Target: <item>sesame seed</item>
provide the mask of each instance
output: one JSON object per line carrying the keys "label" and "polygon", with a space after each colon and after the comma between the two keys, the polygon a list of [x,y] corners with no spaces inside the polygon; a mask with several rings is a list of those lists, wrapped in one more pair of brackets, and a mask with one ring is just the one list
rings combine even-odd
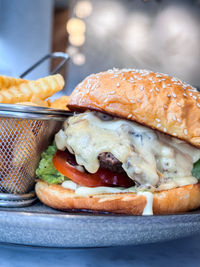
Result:
{"label": "sesame seed", "polygon": [[172,95],[175,99],[176,98],[176,94],[174,93],[172,93]]}
{"label": "sesame seed", "polygon": [[176,119],[178,120],[176,121],[181,122],[181,119],[179,118]]}
{"label": "sesame seed", "polygon": [[155,90],[158,92],[159,92],[159,90],[156,86]]}
{"label": "sesame seed", "polygon": [[161,124],[157,124],[158,129],[160,126],[161,128]]}
{"label": "sesame seed", "polygon": [[190,96],[193,96],[192,93],[189,93]]}
{"label": "sesame seed", "polygon": [[155,120],[158,122],[160,122],[160,119],[156,118]]}
{"label": "sesame seed", "polygon": [[168,130],[165,128],[163,128],[163,131],[166,132]]}
{"label": "sesame seed", "polygon": [[184,134],[187,135],[188,133],[187,129],[184,129]]}
{"label": "sesame seed", "polygon": [[183,96],[187,97],[187,94],[185,93],[184,92]]}
{"label": "sesame seed", "polygon": [[118,87],[120,87],[120,84],[118,83],[115,85]]}
{"label": "sesame seed", "polygon": [[126,78],[121,79],[124,80],[126,80]]}
{"label": "sesame seed", "polygon": [[200,103],[197,103],[197,105],[200,109]]}
{"label": "sesame seed", "polygon": [[137,99],[137,102],[139,103],[143,102],[139,99]]}
{"label": "sesame seed", "polygon": [[141,87],[140,85],[140,87],[141,92],[144,88],[143,84]]}
{"label": "sesame seed", "polygon": [[175,133],[172,134],[175,136],[177,136],[177,134]]}
{"label": "sesame seed", "polygon": [[166,110],[168,107],[167,105],[163,105],[163,106]]}
{"label": "sesame seed", "polygon": [[172,118],[175,122],[176,120],[176,116],[174,115],[173,114]]}
{"label": "sesame seed", "polygon": [[180,107],[181,107],[181,105],[178,101],[177,105]]}
{"label": "sesame seed", "polygon": [[166,96],[171,97],[171,95],[169,94]]}
{"label": "sesame seed", "polygon": [[130,101],[132,104],[137,103],[133,100],[130,100]]}
{"label": "sesame seed", "polygon": [[150,89],[149,93],[150,91],[150,93],[153,92],[153,89]]}
{"label": "sesame seed", "polygon": [[111,91],[110,94],[115,94],[117,92],[115,91]]}
{"label": "sesame seed", "polygon": [[162,84],[162,88],[164,88],[165,90],[166,86],[165,84],[164,84]]}
{"label": "sesame seed", "polygon": [[190,89],[187,88],[187,91],[196,92],[198,91],[194,88]]}
{"label": "sesame seed", "polygon": [[171,84],[167,84],[167,86],[171,86]]}
{"label": "sesame seed", "polygon": [[170,80],[174,82],[180,81],[176,78],[174,77]]}
{"label": "sesame seed", "polygon": [[132,114],[130,114],[129,113],[128,118],[131,118],[132,116]]}
{"label": "sesame seed", "polygon": [[193,95],[193,97],[196,101],[197,97]]}

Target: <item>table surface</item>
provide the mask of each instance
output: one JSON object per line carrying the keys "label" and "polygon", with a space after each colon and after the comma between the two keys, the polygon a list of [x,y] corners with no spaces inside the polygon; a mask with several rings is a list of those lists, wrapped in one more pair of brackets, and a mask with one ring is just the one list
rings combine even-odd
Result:
{"label": "table surface", "polygon": [[126,266],[163,266],[161,267],[170,266],[177,266],[175,267],[184,266],[200,266],[200,235],[195,236],[168,242],[136,246],[103,248],[85,249],[58,249],[31,247],[24,247],[4,244],[0,244],[0,257],[1,261],[0,265],[4,267],[20,267],[27,266],[31,267],[35,266],[39,267],[48,265],[48,267],[55,266],[91,267],[93,266],[97,267],[102,266],[113,266],[117,267]]}

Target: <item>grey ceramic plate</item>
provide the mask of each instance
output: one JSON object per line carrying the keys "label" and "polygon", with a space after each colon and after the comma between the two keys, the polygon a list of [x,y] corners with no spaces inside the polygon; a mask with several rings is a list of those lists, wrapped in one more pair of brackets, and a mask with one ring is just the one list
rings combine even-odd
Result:
{"label": "grey ceramic plate", "polygon": [[56,247],[97,247],[141,244],[171,240],[195,234],[200,232],[200,211],[179,215],[151,216],[127,216],[106,214],[102,215],[98,214],[62,212],[56,211],[45,206],[40,203],[38,203],[30,207],[11,209],[0,208],[0,242],[33,246]]}

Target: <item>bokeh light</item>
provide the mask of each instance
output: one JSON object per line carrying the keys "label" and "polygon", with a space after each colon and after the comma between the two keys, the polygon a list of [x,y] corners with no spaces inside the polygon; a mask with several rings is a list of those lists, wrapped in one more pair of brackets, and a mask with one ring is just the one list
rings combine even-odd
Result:
{"label": "bokeh light", "polygon": [[140,58],[141,61],[144,56],[145,52],[145,51],[149,50],[150,46],[151,46],[150,42],[151,34],[151,21],[148,15],[143,13],[138,12],[134,12],[131,16],[127,22],[127,26],[124,31],[122,41],[123,39],[122,45],[129,53],[131,55],[136,59],[136,58]]}
{"label": "bokeh light", "polygon": [[77,3],[74,8],[74,12],[77,17],[81,18],[85,18],[89,16],[92,12],[93,9],[92,4],[90,1],[84,1],[86,0],[82,1],[77,2]]}
{"label": "bokeh light", "polygon": [[155,22],[154,31],[155,39],[157,44],[158,49],[157,50],[160,55],[160,60],[165,72],[175,73],[179,76],[183,76],[185,80],[191,80],[191,69],[195,69],[198,68],[198,61],[196,60],[199,56],[200,52],[199,47],[200,38],[199,23],[198,19],[192,13],[190,9],[186,6],[179,6],[173,5],[166,8],[161,12],[159,13]]}
{"label": "bokeh light", "polygon": [[117,31],[123,23],[124,22],[125,14],[123,5],[120,4],[122,3],[111,1],[107,1],[105,2],[99,3],[99,8],[95,10],[97,11],[92,15],[90,20],[91,26],[92,24],[93,31],[97,37],[104,37],[110,35],[113,31]]}
{"label": "bokeh light", "polygon": [[69,56],[72,56],[76,54],[77,52],[78,54],[78,48],[70,45],[70,46],[67,47],[66,52],[67,54],[68,52]]}
{"label": "bokeh light", "polygon": [[78,54],[74,54],[72,58],[73,63],[80,66],[84,64],[85,62],[85,58],[84,54],[80,53],[76,53]]}
{"label": "bokeh light", "polygon": [[69,41],[72,45],[77,46],[81,46],[83,45],[85,41],[85,37],[84,34],[79,34],[81,35],[69,35]]}
{"label": "bokeh light", "polygon": [[84,21],[81,20],[76,18],[72,18],[70,19],[69,19],[66,26],[67,32],[71,35],[75,35],[84,34],[84,33],[86,29],[86,27]]}

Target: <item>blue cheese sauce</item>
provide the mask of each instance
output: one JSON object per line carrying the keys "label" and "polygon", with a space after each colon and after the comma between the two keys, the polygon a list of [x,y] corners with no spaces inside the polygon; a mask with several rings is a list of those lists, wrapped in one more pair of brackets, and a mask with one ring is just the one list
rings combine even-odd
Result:
{"label": "blue cheese sauce", "polygon": [[56,144],[58,149],[63,150],[67,149],[75,155],[78,165],[83,166],[89,173],[96,173],[100,165],[98,158],[99,154],[106,152],[110,152],[121,162],[123,168],[129,177],[135,181],[137,185],[148,188],[151,187],[151,190],[164,190],[184,185],[197,183],[197,179],[192,176],[191,172],[193,167],[193,163],[197,161],[200,157],[200,150],[190,145],[183,141],[169,136],[147,127],[141,125],[137,123],[117,118],[113,118],[104,114],[89,111],[69,118],[64,125],[64,130],[60,130],[55,137]]}

